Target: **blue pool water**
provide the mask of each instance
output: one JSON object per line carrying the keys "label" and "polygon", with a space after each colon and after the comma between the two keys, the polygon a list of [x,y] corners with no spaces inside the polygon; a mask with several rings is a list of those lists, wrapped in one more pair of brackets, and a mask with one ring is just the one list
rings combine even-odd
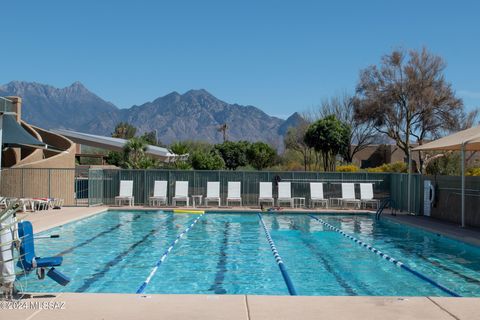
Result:
{"label": "blue pool water", "polygon": [[[90,292],[135,293],[170,244],[199,215],[175,214],[169,212],[110,211],[53,229],[41,234],[61,234],[61,239],[36,240],[37,256],[62,255],[65,263],[58,269],[72,278],[72,282],[65,288],[48,279],[41,281],[32,274],[19,280],[26,290],[36,292]],[[210,213],[203,216],[175,246],[146,287],[145,293],[182,293],[287,295],[288,291],[273,255],[257,214]],[[289,275],[299,295],[413,295],[446,296],[444,292],[354,243],[336,232],[325,229],[319,222],[304,214],[261,214],[287,269]],[[480,248],[387,220],[376,221],[369,215],[326,215],[316,215],[336,227],[388,254],[463,296],[480,296]]]}

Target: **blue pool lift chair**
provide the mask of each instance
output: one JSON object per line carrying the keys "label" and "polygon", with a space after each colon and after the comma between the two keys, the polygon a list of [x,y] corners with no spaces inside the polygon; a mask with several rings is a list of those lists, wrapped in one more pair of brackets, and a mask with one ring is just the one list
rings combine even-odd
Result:
{"label": "blue pool lift chair", "polygon": [[34,243],[33,228],[31,222],[28,221],[18,222],[18,235],[21,241],[20,244],[20,259],[17,264],[21,268],[27,273],[36,270],[39,279],[43,279],[45,275],[45,271],[48,270],[46,275],[61,285],[64,286],[70,282],[70,278],[58,271],[55,267],[59,266],[63,263],[63,258],[59,256],[53,257],[46,257],[42,258],[35,255]]}

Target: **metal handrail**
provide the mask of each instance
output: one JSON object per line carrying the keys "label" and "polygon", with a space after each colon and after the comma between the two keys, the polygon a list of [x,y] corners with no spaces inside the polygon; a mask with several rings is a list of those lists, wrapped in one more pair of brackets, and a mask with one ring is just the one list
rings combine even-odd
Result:
{"label": "metal handrail", "polygon": [[391,198],[387,198],[383,200],[382,201],[379,207],[376,212],[375,217],[376,220],[379,220],[381,215],[383,212],[383,211],[389,204],[394,211],[393,212],[394,216],[396,212],[395,205],[395,203],[393,199]]}

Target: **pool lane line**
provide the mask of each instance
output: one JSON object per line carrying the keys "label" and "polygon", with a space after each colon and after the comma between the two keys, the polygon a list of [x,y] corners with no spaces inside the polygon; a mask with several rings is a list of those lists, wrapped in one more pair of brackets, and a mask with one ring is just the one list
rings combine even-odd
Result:
{"label": "pool lane line", "polygon": [[96,239],[113,231],[120,228],[121,227],[128,223],[130,223],[134,221],[139,219],[142,215],[135,215],[131,220],[124,222],[118,224],[109,228],[109,229],[105,230],[90,238],[86,240],[81,243],[64,250],[57,254],[56,256],[62,256],[66,254],[70,253],[76,249],[77,249],[90,243]]}
{"label": "pool lane line", "polygon": [[[480,280],[469,276],[462,273],[458,271],[444,265],[437,261],[431,260],[419,252],[413,250],[404,245],[397,242],[394,243],[394,246],[410,254],[412,254],[436,267],[451,273],[457,276],[466,282],[478,285],[480,286]],[[385,220],[381,220],[382,222]]]}
{"label": "pool lane line", "polygon": [[279,268],[286,285],[290,295],[295,296],[297,295],[297,293],[281,257],[278,252],[278,251],[270,234],[266,226],[262,216],[260,213],[257,213],[265,233],[267,240],[268,241],[276,262]]}
{"label": "pool lane line", "polygon": [[[145,243],[149,238],[160,230],[164,226],[162,223],[162,226],[158,228],[152,229],[144,236],[139,240],[132,244],[130,247],[119,254],[113,259],[106,263],[103,268],[84,281],[83,285],[79,288],[74,291],[76,292],[85,292],[89,288],[90,288],[92,284],[96,282],[100,279],[105,276],[105,275],[109,270],[120,262],[138,246]],[[172,215],[167,219],[173,219],[173,215]]]}
{"label": "pool lane line", "polygon": [[[338,273],[335,270],[330,264],[327,259],[323,256],[317,251],[315,246],[311,243],[310,243],[301,236],[300,238],[305,246],[311,250],[314,254],[321,262],[324,266],[326,271],[330,273],[335,279],[340,286],[343,287],[346,293],[351,296],[356,296],[358,295],[354,290],[342,276]],[[302,232],[294,223],[291,227],[295,230]],[[361,288],[369,293],[367,289]]]}
{"label": "pool lane line", "polygon": [[411,268],[407,265],[398,260],[395,259],[366,243],[346,233],[321,219],[316,217],[312,215],[307,215],[319,222],[328,228],[339,233],[343,236],[352,241],[356,243],[362,247],[380,256],[384,259],[405,270],[409,272],[419,278],[429,283],[435,287],[450,295],[454,297],[460,297],[462,296],[444,286],[440,284],[434,280]]}
{"label": "pool lane line", "polygon": [[403,245],[395,243],[394,245],[402,250],[406,251],[407,253],[416,255],[419,258],[433,265],[434,266],[444,270],[453,274],[459,277],[465,281],[469,283],[474,283],[472,284],[480,285],[480,280],[463,274],[460,272],[446,266],[436,261],[431,260],[426,257],[418,252],[414,251]]}
{"label": "pool lane line", "polygon": [[202,213],[184,230],[180,233],[165,251],[152,270],[146,279],[140,286],[135,293],[139,294],[143,293],[145,289],[160,266],[166,258],[173,248],[183,236],[191,230],[191,229],[199,220],[201,218],[206,214]]}
{"label": "pool lane line", "polygon": [[222,286],[224,281],[227,270],[226,266],[227,262],[227,255],[226,250],[228,246],[228,241],[230,225],[230,222],[225,222],[225,228],[223,234],[223,238],[220,249],[219,258],[217,265],[217,271],[215,277],[214,283],[209,289],[209,291],[214,291],[215,294],[225,294],[228,292]]}

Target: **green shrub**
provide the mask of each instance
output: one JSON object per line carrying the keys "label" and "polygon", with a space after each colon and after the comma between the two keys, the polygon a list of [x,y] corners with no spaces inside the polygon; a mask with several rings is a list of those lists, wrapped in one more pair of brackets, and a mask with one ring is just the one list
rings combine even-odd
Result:
{"label": "green shrub", "polygon": [[353,164],[348,164],[346,165],[340,165],[336,167],[336,171],[339,172],[357,172],[359,171],[359,167]]}
{"label": "green shrub", "polygon": [[202,150],[194,151],[190,157],[191,166],[196,170],[219,170],[224,168],[225,164],[223,159],[218,153],[213,150],[208,152]]}
{"label": "green shrub", "polygon": [[400,161],[396,162],[387,164],[384,164],[378,167],[372,168],[368,168],[367,171],[368,172],[374,173],[389,172],[405,173],[408,171],[408,167],[406,163]]}
{"label": "green shrub", "polygon": [[467,175],[465,176],[480,176],[480,167],[475,167],[467,169],[465,174]]}

